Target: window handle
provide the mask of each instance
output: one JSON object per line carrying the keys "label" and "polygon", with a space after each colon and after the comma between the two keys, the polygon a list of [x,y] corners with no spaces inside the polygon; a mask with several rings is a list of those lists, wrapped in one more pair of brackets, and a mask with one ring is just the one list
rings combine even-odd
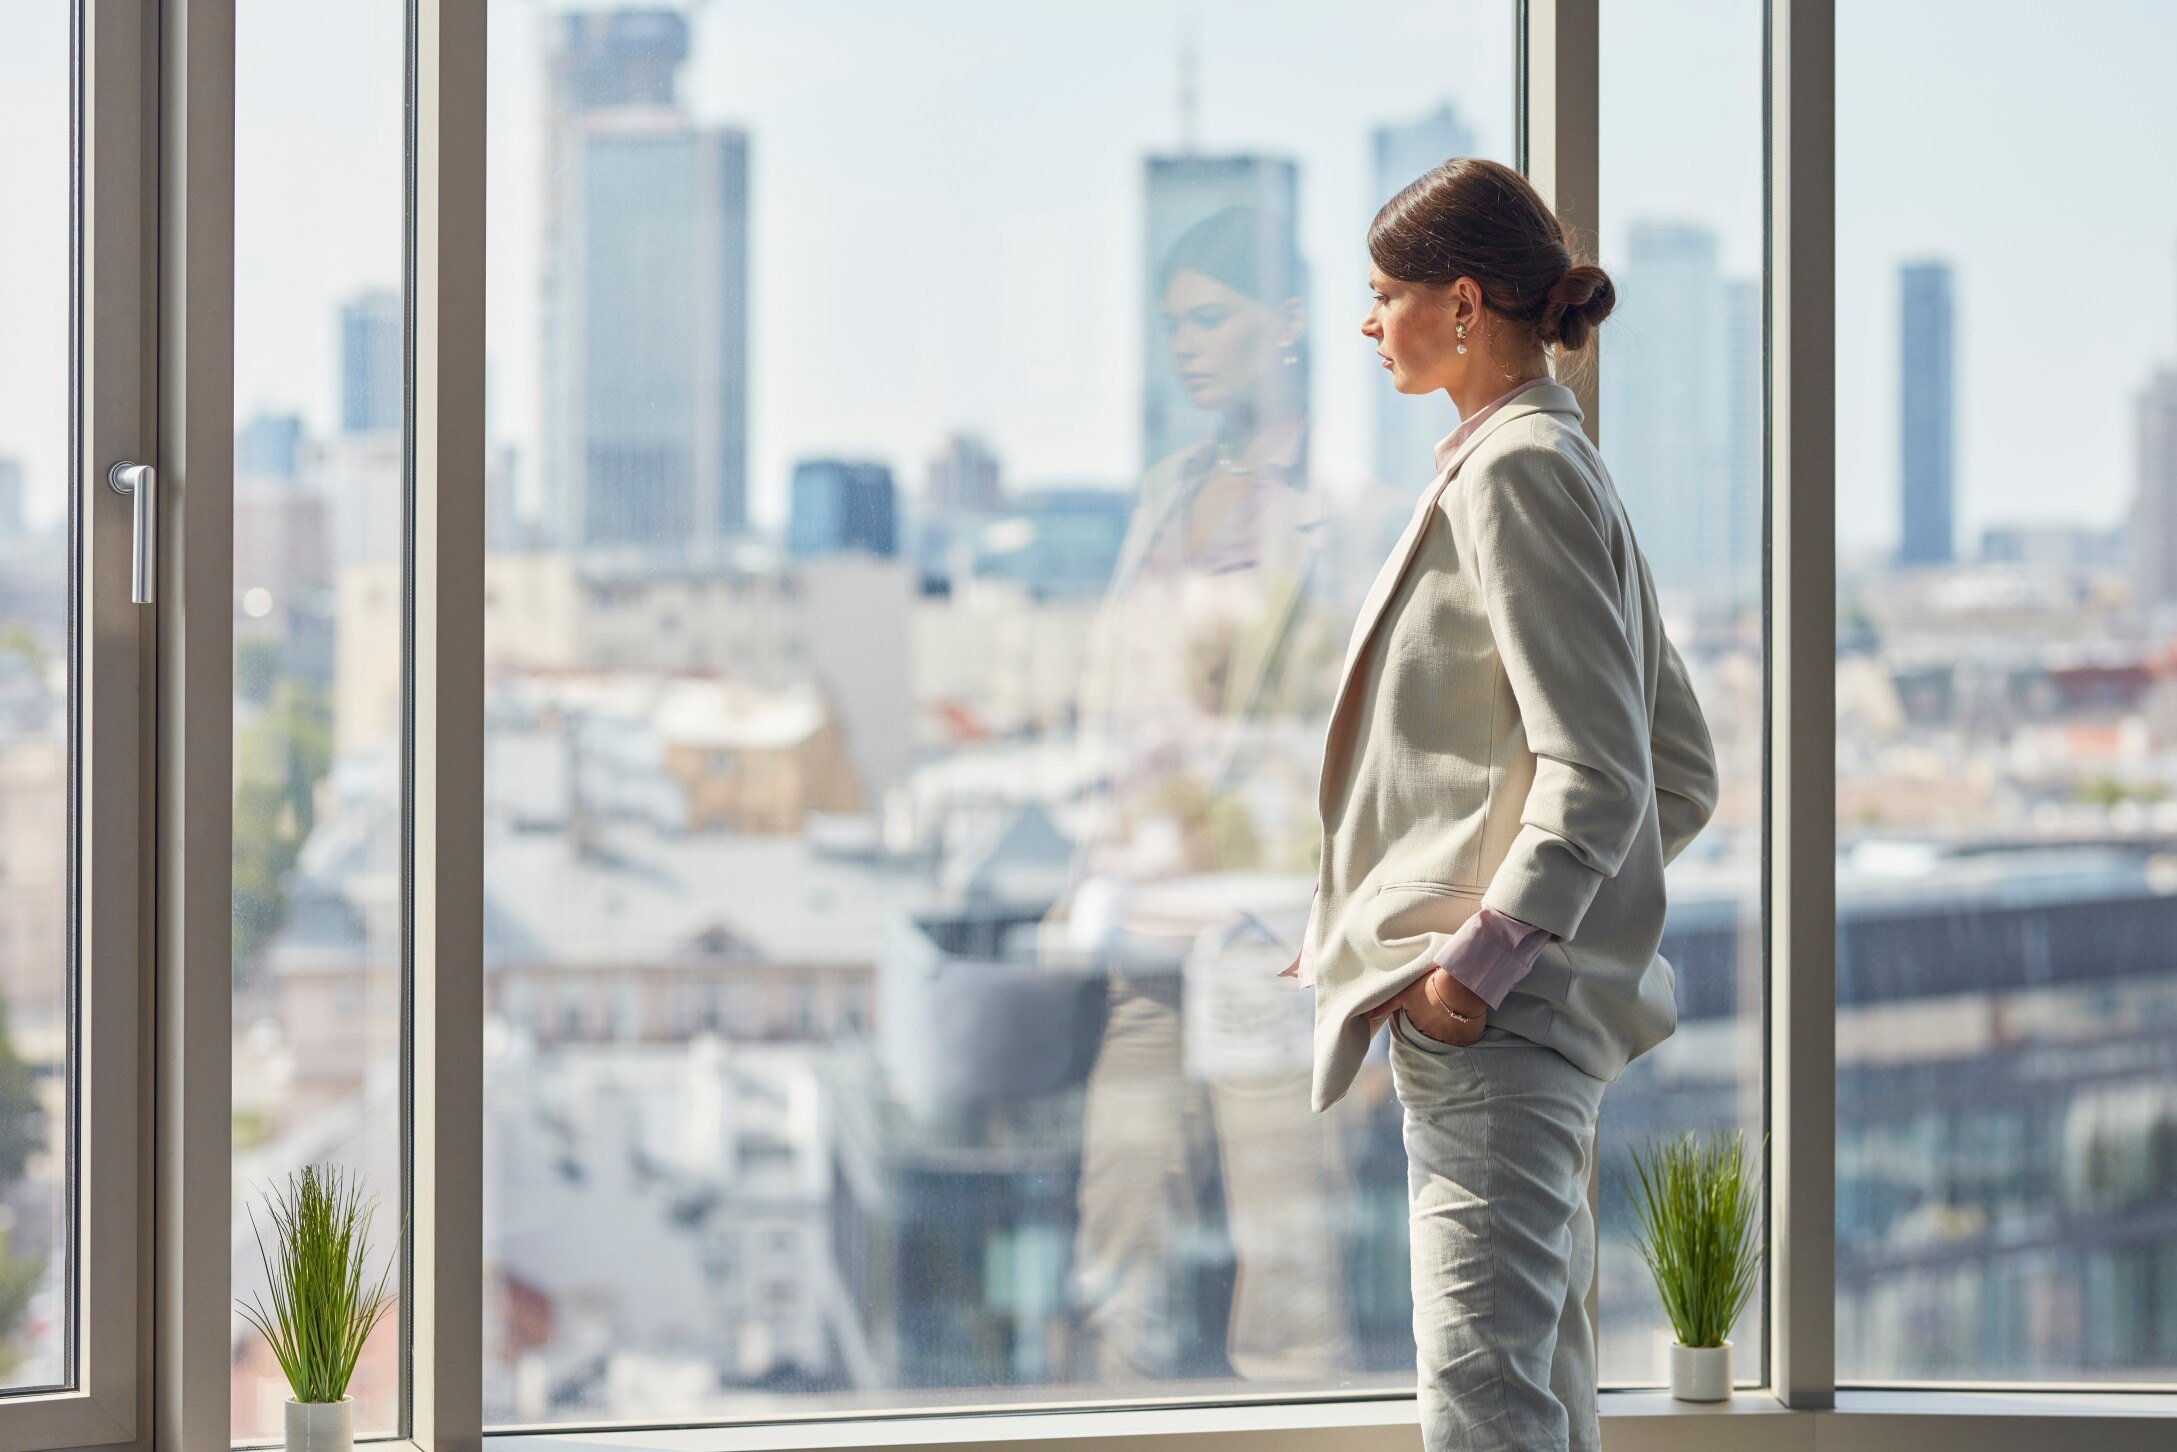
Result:
{"label": "window handle", "polygon": [[136,604],[153,604],[156,570],[157,482],[155,469],[149,465],[123,461],[113,465],[108,476],[111,487],[119,493],[133,497],[133,545],[130,601]]}

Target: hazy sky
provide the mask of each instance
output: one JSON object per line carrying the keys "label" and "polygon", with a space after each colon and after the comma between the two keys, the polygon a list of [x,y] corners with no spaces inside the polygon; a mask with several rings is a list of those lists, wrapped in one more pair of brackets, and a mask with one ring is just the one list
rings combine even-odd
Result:
{"label": "hazy sky", "polygon": [[[1509,148],[1510,0],[1418,4],[1118,3],[1086,6],[775,0],[702,6],[685,94],[702,117],[749,126],[754,139],[752,480],[759,519],[772,519],[790,458],[820,448],[886,457],[913,488],[927,452],[954,426],[986,433],[1017,481],[1127,480],[1138,440],[1140,156],[1178,141],[1177,56],[1190,24],[1199,48],[1202,147],[1287,152],[1302,162],[1303,244],[1315,273],[1318,459],[1336,476],[1362,456],[1371,374],[1361,337],[1369,126],[1455,102],[1493,155]],[[2166,183],[2177,105],[2166,71],[2177,46],[2177,8],[2150,0],[2104,0],[2087,31],[2026,0],[1977,4],[1966,28],[1953,4],[1841,0],[1839,176],[1840,535],[1850,544],[1884,543],[1896,534],[1896,264],[1941,255],[1958,268],[1960,547],[1991,519],[2114,523],[2133,488],[2132,398],[2151,366],[2177,357],[2177,190]],[[239,0],[237,408],[299,409],[322,429],[334,417],[336,303],[357,288],[399,280],[401,15],[399,0]],[[1631,218],[1690,218],[1719,232],[1728,269],[1751,276],[1760,244],[1759,18],[1748,0],[1644,0],[1605,5],[1603,264],[1610,266]],[[24,460],[44,509],[58,501],[65,407],[65,31],[60,4],[18,4],[0,58],[0,193],[17,201],[0,236],[0,453]],[[540,0],[493,0],[490,341],[496,433],[521,445],[535,434]]]}

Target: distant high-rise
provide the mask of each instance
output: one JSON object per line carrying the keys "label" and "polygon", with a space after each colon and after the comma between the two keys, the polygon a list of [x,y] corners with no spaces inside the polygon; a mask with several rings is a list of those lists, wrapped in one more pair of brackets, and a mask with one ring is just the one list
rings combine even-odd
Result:
{"label": "distant high-rise", "polygon": [[[1162,297],[1157,295],[1160,273],[1176,242],[1197,224],[1230,206],[1257,208],[1266,231],[1237,263],[1254,271],[1264,284],[1295,288],[1305,297],[1305,279],[1299,276],[1294,228],[1299,182],[1298,164],[1286,158],[1257,155],[1201,155],[1189,153],[1146,158],[1145,252],[1147,284],[1144,334],[1143,466],[1145,470],[1211,434],[1220,420],[1215,410],[1194,406],[1176,373],[1167,343]],[[1305,361],[1293,365],[1304,373]]]}
{"label": "distant high-rise", "polygon": [[[1419,489],[1434,472],[1433,446],[1459,421],[1455,408],[1440,393],[1418,398],[1397,392],[1371,351],[1363,360],[1372,378],[1368,388],[1374,401],[1372,465],[1376,476],[1387,483]],[[1474,154],[1477,146],[1472,132],[1448,101],[1430,113],[1407,122],[1383,125],[1373,130],[1371,144],[1373,183],[1366,222],[1398,191],[1450,157]]]}
{"label": "distant high-rise", "polygon": [[1729,417],[1738,396],[1733,384],[1745,347],[1742,312],[1735,318],[1719,270],[1717,238],[1705,228],[1677,222],[1641,222],[1630,226],[1625,258],[1614,279],[1620,301],[1601,333],[1600,427],[1615,478],[1659,586],[1713,600],[1743,576],[1744,515],[1733,500],[1735,455],[1741,461],[1747,445]]}
{"label": "distant high-rise", "polygon": [[2138,605],[2147,611],[2177,601],[2177,368],[2158,368],[2139,396],[2136,404],[2137,488],[2131,511],[2132,563]]}
{"label": "distant high-rise", "polygon": [[588,556],[710,564],[722,557],[725,542],[746,530],[749,140],[740,129],[696,124],[676,96],[677,75],[689,52],[688,19],[677,10],[646,8],[564,14],[551,70],[543,312],[546,419],[542,476],[543,518],[556,543]]}
{"label": "distant high-rise", "polygon": [[898,554],[895,487],[891,471],[882,464],[822,459],[798,462],[791,478],[787,547],[790,554],[801,556],[830,554],[856,550],[888,558]]}
{"label": "distant high-rise", "polygon": [[1000,507],[1001,473],[998,457],[979,439],[966,434],[954,434],[930,460],[927,487],[923,501],[926,511],[933,516],[953,511],[992,512]]}
{"label": "distant high-rise", "polygon": [[402,429],[404,324],[401,294],[388,290],[371,290],[356,295],[340,307],[340,355],[341,431],[350,434],[397,432]]}
{"label": "distant high-rise", "polygon": [[1900,269],[1900,423],[1902,528],[1898,560],[1907,564],[1948,563],[1954,558],[1953,496],[1954,486],[1954,315],[1951,268],[1946,262],[1908,264]]}
{"label": "distant high-rise", "polygon": [[13,458],[0,457],[0,544],[21,536],[25,529],[25,493],[24,474],[21,464]]}
{"label": "distant high-rise", "polygon": [[304,422],[297,415],[257,413],[247,420],[236,432],[233,466],[237,477],[290,487],[297,481]]}
{"label": "distant high-rise", "polygon": [[1763,291],[1758,279],[1733,279],[1723,285],[1726,447],[1723,507],[1727,518],[1727,555],[1710,562],[1699,587],[1710,602],[1727,607],[1760,607],[1763,587],[1762,568],[1765,482],[1765,386],[1763,340]]}

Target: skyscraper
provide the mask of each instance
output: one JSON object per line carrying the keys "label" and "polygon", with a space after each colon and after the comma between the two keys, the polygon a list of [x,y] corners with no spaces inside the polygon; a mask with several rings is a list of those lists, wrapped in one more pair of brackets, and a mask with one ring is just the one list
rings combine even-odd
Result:
{"label": "skyscraper", "polygon": [[954,511],[989,512],[1000,507],[1001,471],[997,457],[981,439],[967,434],[953,434],[931,459],[923,505],[932,517]]}
{"label": "skyscraper", "polygon": [[[323,439],[297,438],[296,484],[328,501],[324,528],[335,567],[399,560],[403,533],[404,303],[400,291],[380,288],[357,293],[338,305],[340,419],[337,431]],[[265,443],[238,437],[237,470],[246,473]],[[285,535],[274,532],[267,550],[276,554]]]}
{"label": "skyscraper", "polygon": [[1294,224],[1298,198],[1299,166],[1289,158],[1242,154],[1213,156],[1188,153],[1146,158],[1145,252],[1147,283],[1143,337],[1144,396],[1143,465],[1145,470],[1182,448],[1198,443],[1217,427],[1218,414],[1190,402],[1175,371],[1168,347],[1159,277],[1175,243],[1196,224],[1231,206],[1255,207],[1275,234],[1261,236],[1254,250],[1257,272],[1305,294],[1305,278],[1287,275],[1297,272]]}
{"label": "skyscraper", "polygon": [[1954,422],[1954,319],[1951,268],[1946,262],[1932,261],[1904,265],[1900,271],[1900,421],[1902,522],[1898,562],[1909,564],[1944,563],[1953,560]]}
{"label": "skyscraper", "polygon": [[[253,415],[237,428],[234,449],[233,468],[237,477],[291,488],[297,481],[304,432],[303,421],[299,415],[260,412]],[[398,426],[397,409],[394,424]]]}
{"label": "skyscraper", "polygon": [[21,464],[13,458],[0,457],[0,543],[8,542],[21,535],[25,529],[25,495],[24,474]]}
{"label": "skyscraper", "polygon": [[400,432],[402,425],[404,379],[403,356],[404,318],[400,292],[375,288],[358,294],[339,307],[340,351],[341,431],[350,434]]}
{"label": "skyscraper", "polygon": [[882,464],[819,459],[799,462],[792,473],[787,547],[791,555],[806,556],[857,550],[887,558],[898,555],[895,485],[890,470]]}
{"label": "skyscraper", "polygon": [[1732,419],[1734,354],[1744,353],[1743,339],[1734,340],[1714,233],[1693,224],[1650,221],[1631,225],[1624,259],[1615,277],[1619,302],[1601,334],[1600,428],[1615,479],[1660,587],[1712,599],[1743,571],[1734,560],[1744,522],[1733,499],[1734,440]]}
{"label": "skyscraper", "polygon": [[[1457,422],[1457,411],[1440,393],[1418,398],[1397,392],[1371,352],[1363,357],[1372,381],[1368,385],[1373,404],[1373,468],[1377,478],[1394,485],[1411,485],[1417,492],[1433,472],[1433,447]],[[1475,136],[1447,100],[1433,112],[1408,122],[1383,125],[1373,131],[1371,144],[1373,183],[1367,221],[1399,190],[1450,157],[1475,154]]]}
{"label": "skyscraper", "polygon": [[2177,368],[2158,368],[2136,401],[2137,481],[2131,516],[2132,564],[2138,605],[2146,612],[2177,601]]}
{"label": "skyscraper", "polygon": [[689,53],[688,19],[676,10],[645,8],[564,14],[551,72],[543,312],[546,415],[542,486],[544,518],[557,543],[581,554],[632,561],[712,562],[746,525],[749,142],[741,129],[696,124],[676,95],[678,74]]}

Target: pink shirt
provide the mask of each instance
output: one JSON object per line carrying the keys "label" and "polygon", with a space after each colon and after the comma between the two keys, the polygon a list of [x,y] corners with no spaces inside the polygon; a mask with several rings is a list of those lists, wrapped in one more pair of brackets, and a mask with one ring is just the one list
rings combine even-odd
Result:
{"label": "pink shirt", "polygon": [[[1500,1006],[1504,997],[1529,972],[1538,953],[1554,936],[1545,929],[1485,906],[1456,929],[1433,960],[1487,1003],[1492,1010]],[[1434,458],[1440,471],[1450,457],[1490,415],[1519,394],[1539,382],[1549,381],[1546,376],[1524,380],[1468,417],[1434,447]],[[1307,962],[1306,943],[1312,932],[1314,905],[1311,901],[1308,930],[1304,932],[1300,952],[1279,976],[1295,976],[1301,986],[1313,985],[1312,965]]]}

